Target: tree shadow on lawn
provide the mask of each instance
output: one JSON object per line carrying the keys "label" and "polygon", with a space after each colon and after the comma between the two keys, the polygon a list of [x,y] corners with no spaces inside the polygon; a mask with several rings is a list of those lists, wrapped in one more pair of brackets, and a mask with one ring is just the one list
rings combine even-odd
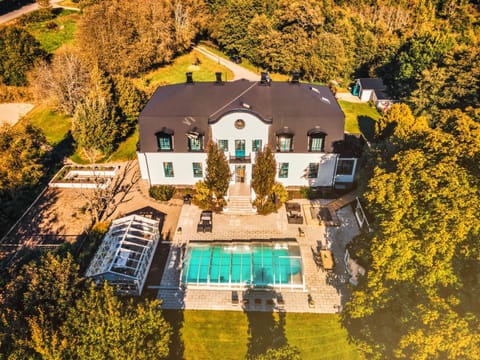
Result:
{"label": "tree shadow on lawn", "polygon": [[172,328],[172,334],[169,349],[169,354],[168,359],[175,360],[184,359],[184,354],[185,346],[182,337],[181,331],[183,327],[184,317],[183,310],[163,310],[163,315],[165,319],[170,325]]}
{"label": "tree shadow on lawn", "polygon": [[375,120],[369,116],[362,115],[358,115],[357,118],[358,123],[360,130],[365,137],[369,142],[373,142],[374,138],[375,130]]}
{"label": "tree shadow on lawn", "polygon": [[[247,290],[243,295],[244,303],[243,308],[248,320],[248,342],[246,359],[253,359],[260,355],[264,354],[270,349],[277,349],[287,345],[287,340],[285,332],[286,316],[286,312],[282,311],[274,314],[274,303],[283,296],[275,291],[252,291]],[[260,308],[267,311],[258,311]]]}

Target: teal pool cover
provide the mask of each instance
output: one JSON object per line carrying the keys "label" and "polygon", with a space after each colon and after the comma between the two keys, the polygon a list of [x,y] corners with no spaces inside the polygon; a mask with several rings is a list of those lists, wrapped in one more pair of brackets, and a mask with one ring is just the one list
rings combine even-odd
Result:
{"label": "teal pool cover", "polygon": [[303,280],[302,263],[298,244],[294,242],[245,242],[219,243],[189,243],[184,258],[181,280],[183,284],[204,286],[225,287],[251,286],[256,287],[288,287],[303,288]]}

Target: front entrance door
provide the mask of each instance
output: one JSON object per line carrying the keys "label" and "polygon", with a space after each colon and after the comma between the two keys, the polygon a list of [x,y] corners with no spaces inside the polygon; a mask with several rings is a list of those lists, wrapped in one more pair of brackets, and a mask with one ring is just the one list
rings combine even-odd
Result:
{"label": "front entrance door", "polygon": [[245,157],[245,140],[235,140],[235,157]]}
{"label": "front entrance door", "polygon": [[235,168],[235,182],[238,183],[244,183],[245,181],[246,166],[244,165],[236,165]]}

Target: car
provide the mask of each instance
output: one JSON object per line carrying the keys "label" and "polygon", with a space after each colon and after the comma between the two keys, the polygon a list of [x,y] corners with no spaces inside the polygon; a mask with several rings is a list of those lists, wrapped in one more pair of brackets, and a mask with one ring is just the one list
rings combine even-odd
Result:
{"label": "car", "polygon": [[238,64],[242,63],[242,58],[238,55],[234,55],[230,57],[230,61],[234,62],[234,63]]}

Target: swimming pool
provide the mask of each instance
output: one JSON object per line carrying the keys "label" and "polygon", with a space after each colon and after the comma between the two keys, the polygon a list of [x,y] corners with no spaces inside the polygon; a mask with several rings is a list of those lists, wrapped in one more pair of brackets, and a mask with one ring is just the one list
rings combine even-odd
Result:
{"label": "swimming pool", "polygon": [[184,257],[181,280],[183,284],[202,286],[223,287],[240,287],[244,286],[265,287],[280,287],[303,288],[303,278],[302,263],[298,243],[291,241],[277,241],[273,242],[252,242],[190,243],[187,248]]}

